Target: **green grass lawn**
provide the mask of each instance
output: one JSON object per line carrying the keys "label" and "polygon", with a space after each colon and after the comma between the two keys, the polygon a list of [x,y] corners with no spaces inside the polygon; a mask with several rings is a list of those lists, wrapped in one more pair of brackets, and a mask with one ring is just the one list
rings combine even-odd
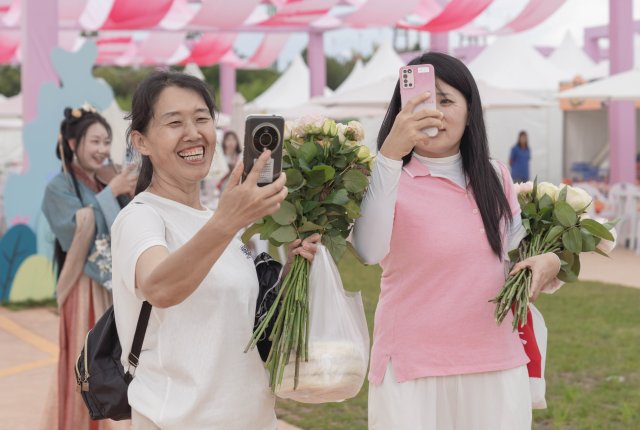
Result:
{"label": "green grass lawn", "polygon": [[[549,331],[549,341],[546,372],[548,409],[534,412],[534,430],[560,429],[565,430],[625,430],[640,429],[640,290],[598,283],[585,283],[569,284],[552,296],[543,295],[536,304],[544,315]],[[356,398],[341,403],[311,405],[279,400],[277,406],[277,413],[280,418],[306,430],[363,430],[367,428],[367,382]],[[363,267],[348,252],[339,266],[346,289],[362,291],[370,332],[373,326],[373,317],[378,296],[380,270],[378,266]]]}

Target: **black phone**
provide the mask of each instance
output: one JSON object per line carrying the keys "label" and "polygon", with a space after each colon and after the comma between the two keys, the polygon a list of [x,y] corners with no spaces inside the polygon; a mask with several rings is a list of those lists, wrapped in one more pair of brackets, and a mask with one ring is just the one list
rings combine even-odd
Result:
{"label": "black phone", "polygon": [[267,150],[271,150],[271,158],[265,165],[260,174],[257,182],[258,186],[263,186],[274,182],[280,175],[282,167],[284,124],[284,118],[276,115],[251,115],[246,118],[245,125],[244,148],[243,162],[244,166],[243,181],[252,169],[256,161],[263,152]]}

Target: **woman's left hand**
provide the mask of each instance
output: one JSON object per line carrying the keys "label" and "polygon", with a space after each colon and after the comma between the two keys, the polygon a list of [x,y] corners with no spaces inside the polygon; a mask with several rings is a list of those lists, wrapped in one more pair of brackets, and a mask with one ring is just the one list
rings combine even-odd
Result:
{"label": "woman's left hand", "polygon": [[516,264],[509,275],[514,275],[524,268],[528,268],[532,271],[532,276],[530,296],[530,301],[534,302],[537,298],[540,292],[548,286],[553,284],[561,267],[560,258],[555,254],[551,252],[531,257],[530,257]]}
{"label": "woman's left hand", "polygon": [[312,261],[318,250],[318,245],[320,242],[320,234],[316,233],[310,236],[304,240],[297,239],[289,244],[289,251],[287,255],[287,262],[291,262],[296,255],[298,255],[307,260]]}
{"label": "woman's left hand", "polygon": [[290,243],[288,247],[288,256],[287,261],[288,263],[292,262],[295,256],[299,255],[311,262],[316,254],[321,237],[317,232],[303,240],[298,239]]}

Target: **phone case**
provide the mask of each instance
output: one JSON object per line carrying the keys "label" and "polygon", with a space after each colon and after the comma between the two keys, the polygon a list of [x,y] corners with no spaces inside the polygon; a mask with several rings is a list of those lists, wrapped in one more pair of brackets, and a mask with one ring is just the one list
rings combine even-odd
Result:
{"label": "phone case", "polygon": [[[418,65],[412,65],[404,66],[399,69],[399,73],[400,91],[402,107],[404,107],[409,100],[418,95],[423,93],[430,92],[431,96],[427,100],[416,107],[415,110],[429,109],[434,110],[436,109],[435,71],[432,65],[428,64],[422,64]],[[437,135],[438,129],[434,127],[422,130],[429,136],[433,137]]]}
{"label": "phone case", "polygon": [[271,183],[280,176],[282,165],[283,148],[284,118],[280,116],[272,115],[251,115],[246,118],[245,127],[243,165],[244,163],[243,180],[244,180],[253,167],[256,160],[267,149],[271,150],[271,157],[262,170],[257,181],[259,186],[267,185]]}

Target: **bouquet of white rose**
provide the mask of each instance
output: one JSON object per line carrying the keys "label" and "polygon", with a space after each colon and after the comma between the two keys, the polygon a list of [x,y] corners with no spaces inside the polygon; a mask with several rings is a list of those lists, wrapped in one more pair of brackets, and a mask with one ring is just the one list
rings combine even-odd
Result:
{"label": "bouquet of white rose", "polygon": [[[322,234],[322,243],[336,262],[348,248],[346,240],[356,218],[360,216],[360,205],[367,187],[373,159],[367,147],[362,144],[364,134],[361,125],[354,121],[342,125],[330,119],[312,118],[285,125],[283,169],[286,174],[289,193],[278,212],[263,219],[249,228],[242,237],[247,238],[259,232],[262,238],[277,246],[318,233]],[[272,346],[265,365],[270,370],[270,387],[279,395],[278,386],[297,389],[301,378],[308,374],[329,381],[336,387],[335,369],[346,362],[344,357],[352,357],[351,351],[354,342],[342,345],[335,342],[359,336],[360,328],[339,329],[340,335],[332,337],[328,343],[321,335],[313,337],[322,340],[309,347],[310,329],[310,309],[317,309],[316,315],[323,312],[322,306],[310,305],[310,297],[317,296],[309,291],[310,266],[306,259],[296,256],[277,296],[275,302],[255,330],[247,349],[254,347],[274,320],[270,337]],[[314,277],[334,286],[318,285],[322,295],[331,290],[339,302],[347,302],[340,280],[327,276],[332,269],[325,258],[318,258],[326,252],[321,248],[313,265],[324,264],[325,268]],[[358,362],[363,379],[367,364],[368,338],[361,301],[359,310],[357,305],[334,306],[334,316],[328,321],[319,321],[318,327],[339,325],[347,318],[339,312],[351,308],[365,324],[366,352]],[[330,395],[314,396],[314,382],[308,379],[302,385],[308,391],[304,401],[329,401]],[[358,326],[359,322],[346,321],[343,325]],[[335,395],[344,397],[344,390]],[[293,352],[294,362],[289,364]],[[356,344],[356,349],[361,350],[362,346]],[[318,301],[330,302],[325,298]],[[327,361],[327,354],[333,360]],[[357,333],[344,335],[344,332]]]}
{"label": "bouquet of white rose", "polygon": [[[530,257],[549,252],[556,253],[561,261],[561,270],[558,277],[561,281],[568,282],[577,281],[580,270],[580,253],[594,251],[606,257],[614,245],[614,237],[611,231],[615,223],[601,223],[587,216],[586,212],[593,200],[584,190],[563,184],[559,187],[547,182],[515,184],[522,215],[522,222],[527,234],[516,249],[509,252],[511,262],[518,262]],[[495,317],[497,322],[501,323],[512,308],[514,313],[513,329],[526,324],[532,276],[530,269],[524,269],[507,279],[499,294],[491,301],[496,303]]]}

